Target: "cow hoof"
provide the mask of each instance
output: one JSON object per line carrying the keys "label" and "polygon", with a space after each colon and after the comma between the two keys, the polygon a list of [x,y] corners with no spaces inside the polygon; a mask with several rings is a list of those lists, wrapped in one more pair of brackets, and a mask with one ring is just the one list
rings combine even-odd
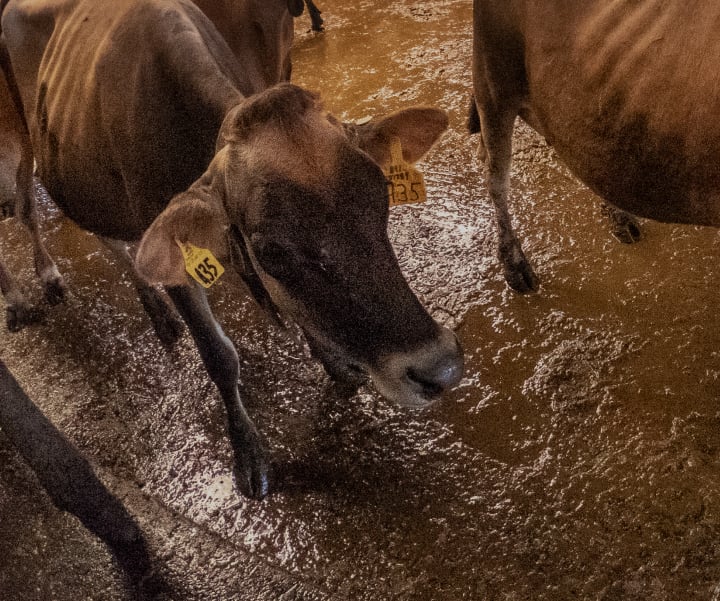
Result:
{"label": "cow hoof", "polygon": [[535,292],[539,289],[540,280],[537,276],[527,260],[523,259],[521,262],[513,266],[506,266],[504,273],[505,279],[508,285],[515,291],[521,294],[525,294]]}
{"label": "cow hoof", "polygon": [[270,465],[267,453],[261,445],[256,444],[246,447],[243,451],[235,453],[236,461],[236,467],[234,475],[237,486],[242,494],[249,498],[259,500],[268,495],[270,488]]}
{"label": "cow hoof", "polygon": [[153,327],[162,344],[168,347],[172,347],[177,342],[184,332],[184,325],[182,321],[171,312],[159,319],[153,320]]}
{"label": "cow hoof", "polygon": [[8,306],[6,310],[6,321],[7,329],[11,332],[15,332],[19,331],[26,326],[41,321],[43,315],[41,311],[27,304],[16,305]]}
{"label": "cow hoof", "polygon": [[367,382],[368,378],[367,373],[352,365],[336,360],[326,360],[320,359],[326,372],[334,385],[335,390],[344,397],[350,397],[357,393],[358,389]]}
{"label": "cow hoof", "polygon": [[638,223],[633,218],[633,220],[621,225],[616,225],[612,231],[612,235],[620,242],[626,244],[633,244],[639,242],[641,238],[641,231]]}
{"label": "cow hoof", "polygon": [[66,287],[65,283],[62,277],[57,277],[44,283],[44,288],[45,298],[50,305],[56,305],[64,301],[65,297]]}
{"label": "cow hoof", "polygon": [[614,207],[603,203],[602,212],[612,221],[612,235],[623,244],[632,244],[641,240],[641,229],[638,220],[632,215]]}

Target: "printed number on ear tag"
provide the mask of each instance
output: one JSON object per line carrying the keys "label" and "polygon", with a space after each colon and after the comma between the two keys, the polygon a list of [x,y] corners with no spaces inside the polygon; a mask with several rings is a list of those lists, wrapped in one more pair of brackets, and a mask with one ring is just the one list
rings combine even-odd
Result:
{"label": "printed number on ear tag", "polygon": [[195,246],[190,243],[183,243],[176,241],[182,252],[186,269],[189,275],[204,287],[209,288],[217,281],[224,272],[224,268],[210,250]]}
{"label": "printed number on ear tag", "polygon": [[391,207],[400,205],[425,202],[427,198],[426,191],[422,174],[414,166],[403,159],[401,143],[399,139],[393,138],[391,146],[391,162],[384,170],[388,183],[389,203]]}

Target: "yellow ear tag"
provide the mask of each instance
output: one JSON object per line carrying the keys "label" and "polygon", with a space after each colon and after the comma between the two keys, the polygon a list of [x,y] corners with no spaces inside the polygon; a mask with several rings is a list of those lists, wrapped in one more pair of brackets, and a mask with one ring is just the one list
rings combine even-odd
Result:
{"label": "yellow ear tag", "polygon": [[189,243],[183,243],[177,240],[176,242],[180,248],[184,259],[186,270],[188,274],[205,288],[209,288],[218,280],[225,270],[217,259],[209,249],[200,248]]}
{"label": "yellow ear tag", "polygon": [[413,203],[421,203],[427,201],[427,196],[422,174],[411,164],[405,161],[403,157],[401,143],[399,139],[393,137],[391,145],[391,160],[389,165],[383,170],[388,180],[389,203],[391,207],[401,205]]}

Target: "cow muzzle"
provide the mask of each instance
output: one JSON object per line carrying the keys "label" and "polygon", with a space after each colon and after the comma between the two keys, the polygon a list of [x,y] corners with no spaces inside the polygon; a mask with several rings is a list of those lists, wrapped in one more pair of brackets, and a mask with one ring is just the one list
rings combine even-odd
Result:
{"label": "cow muzzle", "polygon": [[376,366],[368,369],[369,373],[378,391],[385,397],[405,407],[414,408],[424,408],[436,401],[442,394],[458,384],[462,376],[464,368],[463,351],[454,333],[446,328],[440,328],[439,335],[433,340],[410,352],[395,353],[382,357]]}

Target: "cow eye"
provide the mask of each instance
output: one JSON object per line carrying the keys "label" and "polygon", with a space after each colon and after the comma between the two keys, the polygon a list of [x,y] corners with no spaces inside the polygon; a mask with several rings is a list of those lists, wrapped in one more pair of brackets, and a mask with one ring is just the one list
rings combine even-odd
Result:
{"label": "cow eye", "polygon": [[284,245],[259,234],[253,234],[251,241],[255,255],[261,266],[264,271],[274,278],[284,282],[296,279],[300,275],[298,255],[292,247]]}

